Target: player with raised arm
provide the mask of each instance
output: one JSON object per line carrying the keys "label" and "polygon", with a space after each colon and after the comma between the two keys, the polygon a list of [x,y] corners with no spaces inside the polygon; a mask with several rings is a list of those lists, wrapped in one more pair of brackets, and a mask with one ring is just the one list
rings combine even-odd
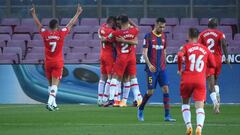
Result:
{"label": "player with raised arm", "polygon": [[200,33],[199,37],[198,42],[206,46],[214,56],[215,61],[217,66],[214,68],[208,68],[207,71],[207,75],[210,92],[210,96],[212,101],[214,105],[214,109],[215,113],[219,113],[220,100],[219,87],[217,83],[218,77],[221,71],[222,63],[222,50],[223,50],[225,57],[225,62],[229,64],[228,56],[227,47],[225,36],[222,32],[217,29],[218,24],[218,20],[215,18],[210,18],[208,24],[208,29],[207,29]]}
{"label": "player with raised arm", "polygon": [[163,31],[165,27],[166,22],[164,18],[158,18],[155,23],[155,26],[152,32],[146,34],[144,39],[143,48],[143,55],[146,62],[146,67],[147,79],[148,89],[146,93],[143,98],[142,104],[139,107],[137,116],[139,121],[144,121],[144,109],[145,105],[149,99],[153,94],[155,89],[156,89],[157,83],[162,87],[163,95],[163,99],[165,114],[165,121],[175,122],[176,120],[171,118],[169,101],[170,101],[169,95],[169,91],[167,75],[166,70],[166,60],[165,62],[166,54],[166,40],[165,35]]}
{"label": "player with raised arm", "polygon": [[[190,100],[191,96],[192,96],[195,103],[196,113],[197,122],[196,135],[201,135],[204,122],[205,118],[204,105],[204,103],[206,99],[206,72],[207,66],[210,67],[214,68],[216,65],[213,57],[211,53],[208,49],[208,48],[197,42],[198,35],[199,31],[195,28],[190,28],[188,33],[189,41],[189,42],[182,47],[178,53],[178,73],[181,77],[180,87],[180,91],[182,100],[182,115],[187,129],[186,131],[186,135],[192,135],[191,113],[190,108]],[[185,62],[185,69],[182,69],[182,66],[184,60]]]}
{"label": "player with raised arm", "polygon": [[121,29],[117,30],[111,34],[110,34],[108,38],[113,39],[114,39],[116,43],[117,55],[116,61],[113,67],[113,72],[112,79],[110,85],[110,91],[109,102],[104,106],[109,106],[114,104],[114,95],[118,84],[121,83],[124,73],[126,73],[130,75],[132,88],[133,89],[138,92],[138,102],[140,103],[142,99],[139,89],[138,80],[137,82],[136,73],[136,57],[135,53],[137,42],[138,29],[136,27],[132,27],[129,23],[128,16],[124,15],[120,15],[120,21]]}
{"label": "player with raised arm", "polygon": [[34,4],[31,10],[30,10],[36,24],[39,30],[44,42],[45,48],[45,70],[46,78],[48,79],[49,83],[48,89],[49,93],[49,96],[48,101],[46,107],[49,111],[53,111],[58,109],[56,102],[56,97],[58,89],[58,85],[62,76],[63,67],[64,65],[62,53],[64,43],[64,39],[69,32],[73,26],[77,21],[79,16],[82,12],[83,11],[80,5],[78,3],[77,11],[75,15],[65,27],[61,29],[59,27],[58,22],[56,19],[52,19],[49,23],[49,30],[44,28],[43,27],[38,18],[35,11],[35,7]]}
{"label": "player with raised arm", "polygon": [[101,46],[100,61],[101,77],[99,81],[98,90],[98,105],[100,106],[104,105],[102,104],[107,101],[109,93],[111,77],[112,69],[115,59],[114,55],[113,46],[111,41],[106,41],[108,35],[114,32],[115,30],[116,21],[116,17],[110,16],[107,19],[106,23],[105,23],[99,28],[98,33],[99,33],[99,37],[102,41],[101,42]]}

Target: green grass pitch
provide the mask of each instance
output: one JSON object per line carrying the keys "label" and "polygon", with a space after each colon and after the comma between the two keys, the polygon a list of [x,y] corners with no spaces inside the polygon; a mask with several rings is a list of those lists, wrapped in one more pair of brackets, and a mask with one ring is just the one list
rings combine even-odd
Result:
{"label": "green grass pitch", "polygon": [[[147,106],[145,109],[145,122],[139,122],[136,117],[137,109],[133,107],[121,108],[102,108],[95,105],[60,105],[60,111],[50,112],[46,110],[44,105],[0,105],[0,135],[185,135],[185,127],[182,118],[182,114],[180,110],[180,106],[173,106],[171,110],[172,116],[178,120],[175,123],[163,122],[163,106]],[[240,105],[225,105],[221,107],[221,114],[217,115],[213,114],[212,110],[212,106],[206,106],[205,113],[206,111],[206,118],[203,131],[203,135],[240,135]],[[192,105],[191,109],[192,113],[192,120],[195,129],[195,110]]]}

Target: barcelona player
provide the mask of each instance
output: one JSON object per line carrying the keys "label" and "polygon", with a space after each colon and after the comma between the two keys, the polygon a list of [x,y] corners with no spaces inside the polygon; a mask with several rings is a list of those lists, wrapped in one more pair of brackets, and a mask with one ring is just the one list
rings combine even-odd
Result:
{"label": "barcelona player", "polygon": [[157,83],[162,87],[163,95],[163,99],[165,114],[165,121],[173,122],[177,120],[171,118],[169,100],[170,100],[168,82],[166,70],[166,63],[165,59],[166,53],[166,40],[165,35],[163,31],[165,27],[166,22],[164,18],[158,18],[155,23],[155,26],[152,32],[146,34],[144,39],[143,48],[143,55],[146,62],[146,67],[147,79],[148,89],[146,94],[144,95],[143,100],[141,104],[138,109],[138,120],[140,121],[144,121],[144,109],[145,105],[149,99],[152,95],[155,89],[156,89]]}

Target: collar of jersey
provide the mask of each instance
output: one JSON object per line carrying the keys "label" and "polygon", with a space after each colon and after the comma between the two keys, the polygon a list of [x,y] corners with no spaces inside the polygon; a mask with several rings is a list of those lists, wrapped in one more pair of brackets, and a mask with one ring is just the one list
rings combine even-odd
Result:
{"label": "collar of jersey", "polygon": [[158,34],[153,31],[152,32],[155,36],[160,37],[162,36],[162,34]]}

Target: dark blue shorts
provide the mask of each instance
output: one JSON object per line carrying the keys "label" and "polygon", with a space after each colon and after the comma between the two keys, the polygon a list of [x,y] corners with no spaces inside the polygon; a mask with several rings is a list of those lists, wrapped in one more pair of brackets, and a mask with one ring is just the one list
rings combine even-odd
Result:
{"label": "dark blue shorts", "polygon": [[148,70],[147,71],[147,79],[148,89],[156,89],[157,83],[157,81],[161,88],[162,87],[166,85],[170,85],[169,84],[167,76],[166,70],[158,71],[153,73]]}

